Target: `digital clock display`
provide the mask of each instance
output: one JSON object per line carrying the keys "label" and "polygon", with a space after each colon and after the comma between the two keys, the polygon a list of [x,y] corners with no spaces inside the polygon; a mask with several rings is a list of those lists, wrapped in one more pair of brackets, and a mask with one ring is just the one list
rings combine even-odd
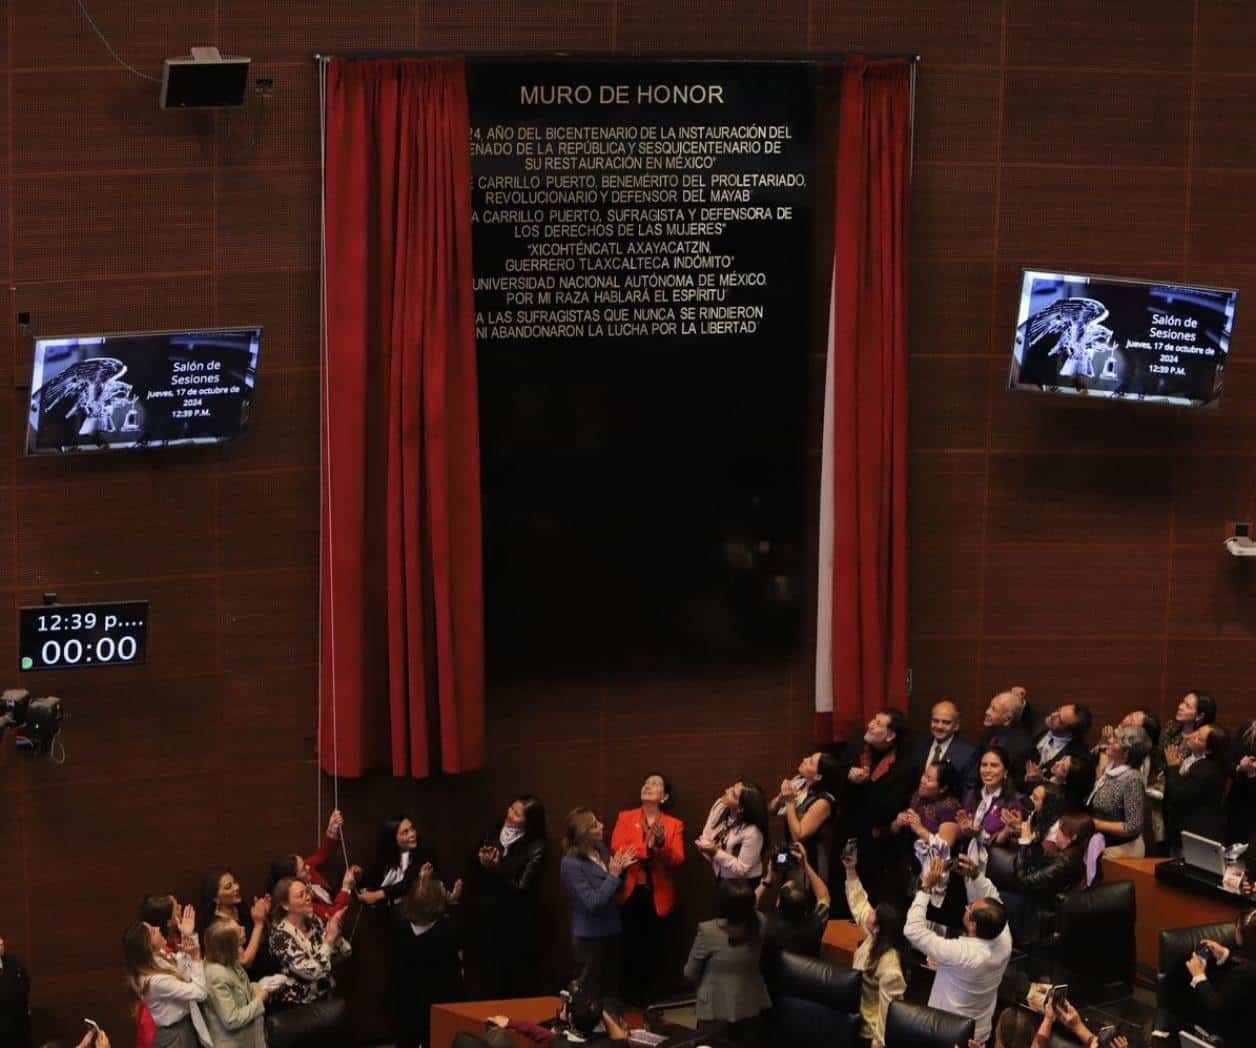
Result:
{"label": "digital clock display", "polygon": [[65,669],[100,666],[139,665],[145,663],[146,637],[149,606],[147,601],[68,605],[54,604],[20,608],[20,632],[19,665],[22,671]]}

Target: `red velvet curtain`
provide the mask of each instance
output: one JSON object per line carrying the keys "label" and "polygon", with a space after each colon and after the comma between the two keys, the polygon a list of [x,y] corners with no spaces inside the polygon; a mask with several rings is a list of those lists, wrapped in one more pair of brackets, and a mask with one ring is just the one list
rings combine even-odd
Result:
{"label": "red velvet curtain", "polygon": [[841,739],[857,732],[880,707],[906,704],[907,634],[907,317],[913,68],[907,61],[866,61],[855,56],[845,63],[842,79],[836,195],[836,225],[825,442],[831,456],[826,474],[831,526],[831,615],[829,619],[831,709],[823,709],[821,667],[817,677],[817,727],[821,739]]}
{"label": "red velvet curtain", "polygon": [[483,634],[480,493],[471,239],[469,116],[462,59],[332,60],[326,73],[322,575],[321,763],[326,771],[352,777],[386,763],[397,776],[467,771],[483,761]]}

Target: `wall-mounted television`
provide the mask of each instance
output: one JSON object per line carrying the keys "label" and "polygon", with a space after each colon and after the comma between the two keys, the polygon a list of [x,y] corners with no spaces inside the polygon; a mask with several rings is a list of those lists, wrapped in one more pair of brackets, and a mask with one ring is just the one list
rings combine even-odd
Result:
{"label": "wall-mounted television", "polygon": [[238,437],[248,428],[256,379],[261,327],[226,328],[42,338],[36,339],[27,430],[27,455],[224,443]]}
{"label": "wall-mounted television", "polygon": [[1009,389],[1197,406],[1214,405],[1221,394],[1238,295],[1235,290],[1097,276],[1024,270]]}

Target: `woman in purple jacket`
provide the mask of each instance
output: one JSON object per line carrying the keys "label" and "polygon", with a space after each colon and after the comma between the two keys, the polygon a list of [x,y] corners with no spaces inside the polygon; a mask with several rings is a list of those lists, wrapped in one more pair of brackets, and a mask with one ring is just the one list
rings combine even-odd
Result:
{"label": "woman in purple jacket", "polygon": [[989,746],[982,752],[979,765],[979,788],[968,793],[962,810],[957,813],[956,821],[961,835],[970,841],[970,855],[975,849],[973,843],[986,848],[1009,843],[1013,832],[1003,814],[1006,809],[1010,814],[1021,813],[1021,800],[1013,787],[1008,753],[1000,746]]}
{"label": "woman in purple jacket", "polygon": [[595,994],[606,1000],[616,998],[619,981],[619,939],[621,931],[620,903],[618,897],[623,871],[637,861],[633,849],[629,848],[612,855],[603,840],[604,826],[589,808],[576,808],[567,817],[564,836],[565,852],[560,869],[561,881],[572,902],[571,928],[573,957],[576,968],[574,979],[585,986],[592,984]]}

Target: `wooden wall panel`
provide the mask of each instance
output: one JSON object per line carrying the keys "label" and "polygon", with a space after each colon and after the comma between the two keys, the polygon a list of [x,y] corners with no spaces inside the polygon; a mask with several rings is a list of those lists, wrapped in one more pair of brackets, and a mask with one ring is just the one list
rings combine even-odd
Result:
{"label": "wooden wall panel", "polygon": [[357,0],[353,3],[328,3],[323,0],[279,0],[269,3],[259,3],[255,0],[219,0],[218,13],[225,53],[246,54],[254,58],[272,59],[301,64],[308,62],[315,52],[330,53],[346,50],[406,49],[416,45],[416,13],[414,0]]}
{"label": "wooden wall panel", "polygon": [[13,76],[14,134],[23,147],[14,153],[14,174],[21,175],[60,172],[155,168],[204,168],[214,161],[214,117],[211,112],[162,110],[154,102],[159,86],[142,80],[119,67],[87,70],[70,70],[57,75],[53,88],[46,73],[34,70]]}
{"label": "wooden wall panel", "polygon": [[650,0],[620,0],[616,46],[628,52],[676,50],[678,26],[702,26],[702,50],[716,52],[798,52],[806,49],[809,7],[807,0],[781,0],[768,4],[748,5],[738,0],[675,0],[666,6]]}
{"label": "wooden wall panel", "polygon": [[1188,109],[1191,84],[1190,75],[1074,72],[1056,69],[1008,72],[1005,82],[1004,109],[1005,138],[1001,158],[1008,163],[1185,166],[1187,162]]}
{"label": "wooden wall panel", "polygon": [[1008,0],[1006,7],[1006,57],[1009,65],[1067,66],[1097,69],[1181,70],[1189,67],[1192,34],[1192,10],[1185,5],[1166,2],[1148,4],[1138,0],[1116,0],[1106,5],[1101,15],[1083,0],[1062,0],[1048,5],[1035,0]]}
{"label": "wooden wall panel", "polygon": [[14,196],[17,203],[13,217],[14,275],[18,282],[141,274],[161,274],[207,270],[211,263],[213,197],[211,176],[204,172],[158,174],[56,175],[15,179]]}
{"label": "wooden wall panel", "polygon": [[992,65],[1000,60],[1001,0],[908,0],[857,5],[840,0],[815,0],[813,18],[813,46],[818,50],[927,54],[930,64],[963,65]]}
{"label": "wooden wall panel", "polygon": [[459,49],[471,52],[514,49],[546,51],[559,50],[602,51],[615,48],[615,20],[622,5],[615,0],[522,0],[511,5],[509,16],[500,7],[475,0],[418,0],[418,24],[419,44],[427,50]]}
{"label": "wooden wall panel", "polygon": [[[16,608],[54,585],[66,600],[147,597],[153,604],[147,667],[50,675],[32,684],[64,695],[70,713],[64,766],[0,750],[0,931],[36,968],[36,1037],[68,1039],[90,1013],[126,1039],[117,940],[143,892],[168,888],[188,897],[205,867],[226,860],[255,892],[271,852],[313,846],[318,818],[338,798],[349,816],[348,851],[367,862],[381,815],[410,809],[456,871],[515,791],[536,790],[548,803],[554,839],[570,806],[592,804],[608,821],[654,767],[675,778],[679,812],[693,833],[720,786],[745,773],[771,789],[809,747],[813,638],[796,655],[758,671],[524,681],[489,694],[489,765],[480,773],[409,783],[380,774],[335,786],[315,773],[319,404],[317,83],[310,53],[341,49],[570,50],[644,52],[920,51],[913,206],[910,413],[911,652],[914,719],[945,694],[975,732],[991,692],[1022,681],[1040,704],[1083,698],[1106,720],[1137,704],[1170,711],[1186,687],[1212,687],[1228,724],[1255,713],[1252,574],[1219,549],[1225,520],[1256,515],[1256,369],[1243,334],[1256,281],[1256,212],[1251,133],[1256,23],[1243,0],[1125,0],[1100,16],[1080,0],[786,0],[362,0],[194,0],[176,5],[94,0],[91,13],[121,53],[148,75],[195,43],[249,56],[276,91],[232,116],[159,111],[155,87],[118,69],[73,6],[14,0],[0,33],[0,278],[9,289],[0,323],[0,668],[16,664]],[[19,455],[31,345],[11,319],[24,309],[40,334],[259,322],[266,327],[254,427],[237,445],[93,459],[25,459]],[[1241,287],[1235,357],[1220,410],[1209,414],[1011,394],[1004,390],[1022,267],[1053,266]],[[808,371],[808,561],[812,563],[822,358],[813,354]],[[686,930],[709,906],[709,869],[693,858],[681,873]],[[551,868],[542,901],[560,939],[566,912]],[[567,951],[557,942],[546,974],[557,983]],[[824,306],[813,320],[813,353],[824,344]]]}

